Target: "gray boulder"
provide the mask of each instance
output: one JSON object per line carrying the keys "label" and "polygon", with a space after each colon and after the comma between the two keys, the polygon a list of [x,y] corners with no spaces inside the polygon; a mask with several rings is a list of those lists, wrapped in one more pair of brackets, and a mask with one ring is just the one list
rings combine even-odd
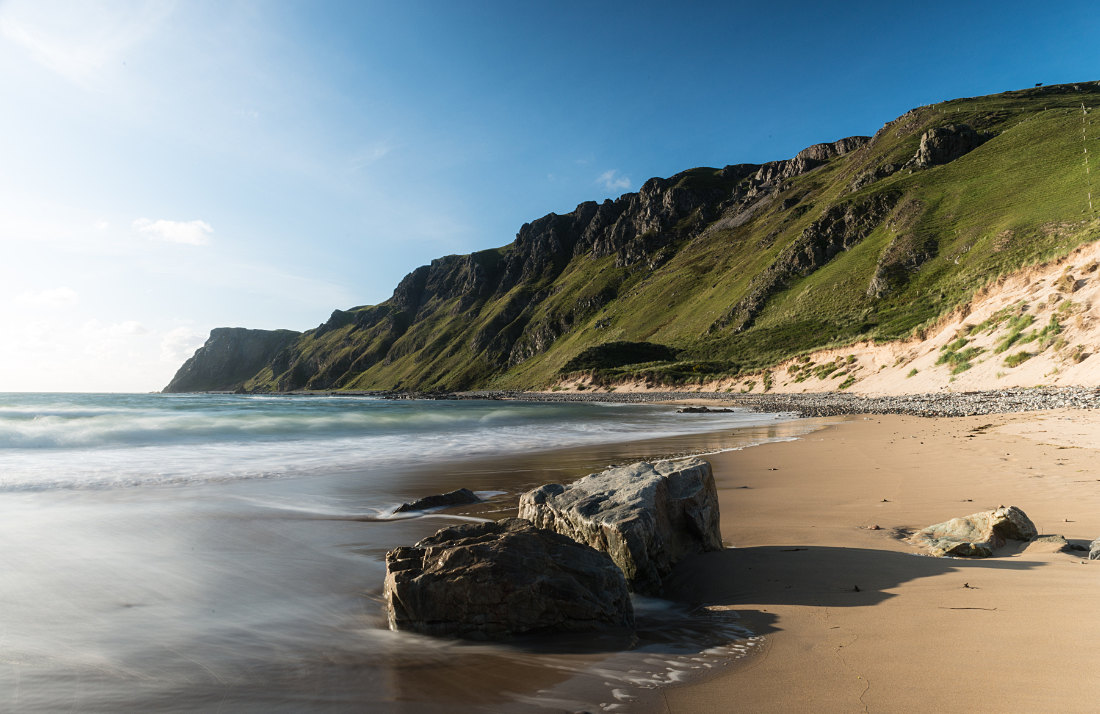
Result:
{"label": "gray boulder", "polygon": [[1089,560],[1100,560],[1100,537],[1090,543],[1089,550]]}
{"label": "gray boulder", "polygon": [[1001,506],[995,510],[977,513],[930,526],[919,531],[909,538],[911,543],[927,548],[932,556],[987,557],[993,555],[994,550],[1004,545],[1009,540],[1030,541],[1038,537],[1037,529],[1023,511],[1014,506]]}
{"label": "gray boulder", "polygon": [[399,547],[387,553],[384,599],[391,628],[438,636],[454,636],[475,639],[501,639],[513,635],[539,631],[580,632],[633,626],[633,608],[623,575],[607,555],[551,531],[539,529],[524,519],[508,519],[497,522],[467,524],[445,528],[411,547]]}
{"label": "gray boulder", "polygon": [[639,593],[656,594],[675,563],[688,554],[722,549],[718,500],[710,464],[696,457],[675,461],[641,462],[586,476],[568,486],[548,484],[520,496],[519,515],[542,527],[554,530],[606,553],[622,570],[631,588]]}

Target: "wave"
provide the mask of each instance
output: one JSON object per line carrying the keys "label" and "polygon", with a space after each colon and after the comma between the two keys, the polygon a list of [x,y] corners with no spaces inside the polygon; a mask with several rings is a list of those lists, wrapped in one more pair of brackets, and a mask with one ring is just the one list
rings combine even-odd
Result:
{"label": "wave", "polygon": [[0,409],[0,448],[54,448],[136,446],[159,444],[227,442],[265,440],[334,438],[428,432],[466,432],[490,427],[559,422],[564,415],[544,410],[504,408],[459,410],[451,408],[440,409],[408,406],[365,409],[348,408],[310,409],[296,405],[288,410],[239,408],[234,410],[170,411],[131,409],[52,409],[37,411],[29,409]]}
{"label": "wave", "polygon": [[349,470],[382,472],[416,464],[462,458],[709,431],[722,427],[774,423],[778,416],[742,413],[675,417],[672,407],[644,405],[608,410],[601,405],[506,402],[395,402],[353,397],[258,397],[247,395],[58,395],[14,398],[0,394],[0,490],[93,489],[266,478]]}

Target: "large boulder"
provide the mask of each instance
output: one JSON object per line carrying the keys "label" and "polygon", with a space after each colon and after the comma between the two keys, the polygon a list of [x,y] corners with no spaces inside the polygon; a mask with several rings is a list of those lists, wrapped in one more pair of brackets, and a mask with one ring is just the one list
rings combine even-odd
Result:
{"label": "large boulder", "polygon": [[454,636],[475,639],[498,639],[534,631],[577,632],[633,626],[633,608],[623,575],[606,554],[521,519],[447,527],[411,547],[399,547],[387,553],[384,598],[391,628],[439,636]]}
{"label": "large boulder", "polygon": [[994,550],[1004,545],[1009,540],[1030,541],[1037,537],[1037,529],[1023,511],[1014,506],[1001,506],[994,510],[977,513],[930,526],[919,531],[909,538],[912,543],[927,548],[932,556],[987,557],[993,555]]}
{"label": "large boulder", "polygon": [[1089,550],[1089,560],[1100,560],[1100,537],[1090,543]]}
{"label": "large boulder", "polygon": [[521,495],[518,514],[541,527],[548,528],[607,553],[622,570],[631,588],[640,593],[657,594],[676,561],[688,554],[722,549],[716,488],[709,463],[696,457],[675,461],[641,462],[586,476],[568,486],[549,484]]}

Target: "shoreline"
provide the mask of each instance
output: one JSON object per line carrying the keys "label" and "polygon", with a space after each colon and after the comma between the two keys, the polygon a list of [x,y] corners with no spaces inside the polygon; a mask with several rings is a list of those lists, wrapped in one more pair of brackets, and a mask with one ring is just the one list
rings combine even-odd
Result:
{"label": "shoreline", "polygon": [[[1031,412],[1055,409],[1100,409],[1100,387],[1076,386],[1036,386],[977,391],[912,393],[893,395],[871,395],[842,392],[772,393],[737,393],[721,391],[630,391],[582,392],[568,391],[550,392],[491,390],[459,392],[304,391],[261,394],[276,397],[314,396],[357,397],[369,396],[387,400],[419,400],[440,401],[463,400],[520,401],[550,403],[687,404],[740,407],[758,412],[795,413],[810,417],[874,414],[895,414],[932,417],[954,417]],[[221,392],[203,392],[203,394],[229,394]]]}
{"label": "shoreline", "polygon": [[730,711],[1003,711],[1006,700],[1017,710],[1087,711],[1100,694],[1100,684],[1081,679],[1082,657],[1100,633],[1090,610],[1100,602],[1100,566],[1051,542],[1033,542],[988,559],[942,559],[927,557],[897,536],[913,529],[1001,505],[1019,505],[1045,535],[1060,534],[1080,546],[1100,535],[1100,481],[1091,466],[1100,455],[1100,414],[1082,409],[930,419],[903,415],[851,416],[797,440],[709,456],[718,482],[723,538],[734,547],[685,560],[674,572],[667,595],[700,606],[735,612],[765,642],[753,656],[703,680],[659,690],[664,712]]}

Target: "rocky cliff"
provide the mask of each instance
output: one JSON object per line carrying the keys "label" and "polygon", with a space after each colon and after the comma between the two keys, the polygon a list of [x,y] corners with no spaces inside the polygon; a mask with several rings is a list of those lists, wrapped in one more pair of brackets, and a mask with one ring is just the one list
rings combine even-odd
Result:
{"label": "rocky cliff", "polygon": [[[969,298],[977,288],[1005,270],[1065,251],[1097,235],[1079,221],[1085,208],[1080,123],[1100,91],[1094,83],[1037,88],[922,107],[889,122],[872,137],[857,136],[812,146],[785,160],[689,170],[668,178],[650,178],[639,191],[599,203],[586,201],[565,215],[550,214],[523,225],[510,245],[436,260],[401,279],[390,299],[378,305],[337,311],[316,329],[256,341],[217,330],[168,386],[171,391],[238,388],[261,391],[316,389],[535,387],[554,381],[574,356],[605,343],[644,344],[668,347],[614,369],[670,383],[767,366],[805,350],[860,339],[902,338]],[[1048,226],[1073,220],[1076,228],[1053,237]],[[1005,231],[1027,240],[1005,241]]]}
{"label": "rocky cliff", "polygon": [[164,392],[230,391],[238,388],[247,380],[271,362],[279,352],[293,343],[302,333],[289,330],[266,330],[239,328],[215,328],[202,347],[183,364]]}

